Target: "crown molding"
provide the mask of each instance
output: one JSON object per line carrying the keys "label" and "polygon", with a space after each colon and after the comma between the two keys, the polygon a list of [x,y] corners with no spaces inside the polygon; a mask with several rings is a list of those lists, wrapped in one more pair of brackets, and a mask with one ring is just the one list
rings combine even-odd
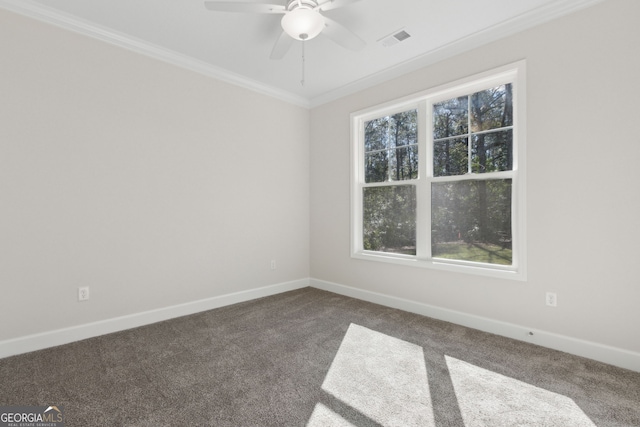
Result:
{"label": "crown molding", "polygon": [[458,40],[392,67],[370,75],[346,85],[310,99],[256,81],[196,59],[133,37],[98,25],[44,6],[23,0],[0,0],[0,7],[14,12],[130,50],[221,81],[251,90],[305,108],[313,108],[369,88],[489,43],[605,1],[606,0],[559,0],[553,1],[544,6]]}
{"label": "crown molding", "polygon": [[606,0],[557,0],[530,12],[515,17],[486,29],[474,33],[399,64],[368,76],[314,98],[310,99],[310,107],[313,108],[330,102],[402,76],[479,47],[562,17],[605,1]]}
{"label": "crown molding", "polygon": [[71,31],[141,54],[231,84],[296,105],[306,108],[310,107],[309,99],[264,84],[199,60],[110,29],[51,8],[21,0],[0,0],[0,7],[19,14]]}

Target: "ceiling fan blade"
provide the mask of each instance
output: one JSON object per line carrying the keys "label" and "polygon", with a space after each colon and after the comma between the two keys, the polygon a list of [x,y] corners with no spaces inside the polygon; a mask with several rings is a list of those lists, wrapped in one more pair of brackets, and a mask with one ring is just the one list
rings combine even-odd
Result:
{"label": "ceiling fan blade", "polygon": [[215,11],[228,12],[252,13],[281,14],[286,13],[286,6],[262,2],[245,2],[223,1],[208,0],[203,3],[207,9]]}
{"label": "ceiling fan blade", "polygon": [[325,35],[338,44],[348,49],[355,51],[361,50],[367,43],[350,30],[338,23],[324,16],[325,22],[325,27],[321,33]]}
{"label": "ceiling fan blade", "polygon": [[318,8],[323,11],[325,11],[345,6],[359,1],[361,0],[327,0],[319,4],[317,8]]}
{"label": "ceiling fan blade", "polygon": [[283,58],[290,48],[292,44],[294,39],[286,33],[282,31],[273,48],[271,54],[269,58],[275,60]]}

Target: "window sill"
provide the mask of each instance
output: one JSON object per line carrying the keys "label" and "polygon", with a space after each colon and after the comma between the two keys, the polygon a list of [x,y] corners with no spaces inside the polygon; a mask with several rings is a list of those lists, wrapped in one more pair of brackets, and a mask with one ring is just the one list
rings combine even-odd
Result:
{"label": "window sill", "polygon": [[522,268],[519,269],[512,266],[505,266],[443,259],[439,258],[419,258],[414,256],[397,254],[366,251],[352,252],[351,258],[379,262],[445,271],[512,280],[521,281],[526,281],[526,276]]}

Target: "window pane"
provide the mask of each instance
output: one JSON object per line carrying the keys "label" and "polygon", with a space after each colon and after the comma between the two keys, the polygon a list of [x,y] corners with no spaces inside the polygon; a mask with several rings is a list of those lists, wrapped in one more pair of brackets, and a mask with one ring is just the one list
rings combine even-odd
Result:
{"label": "window pane", "polygon": [[365,148],[365,152],[414,144],[417,144],[417,109],[407,111],[365,122],[365,139],[364,144]]}
{"label": "window pane", "polygon": [[416,187],[412,185],[400,186],[370,187],[363,189],[363,246],[365,250],[416,255]]}
{"label": "window pane", "polygon": [[434,139],[446,138],[452,136],[463,135],[468,133],[468,96],[455,98],[432,105],[433,107]]}
{"label": "window pane", "polygon": [[384,182],[388,180],[388,151],[380,151],[365,155],[365,182]]}
{"label": "window pane", "polygon": [[500,128],[513,125],[513,108],[512,104],[513,100],[511,84],[507,84],[473,94],[471,98],[471,128],[472,132],[479,132],[485,130]]}
{"label": "window pane", "polygon": [[497,180],[475,180],[440,183],[432,183],[432,257],[496,264],[512,265],[511,232],[511,197],[512,179],[499,179]]}
{"label": "window pane", "polygon": [[418,176],[418,145],[405,147],[392,150],[390,157],[390,168],[391,172],[390,179],[396,181],[403,180],[416,179]]}
{"label": "window pane", "polygon": [[388,116],[366,122],[364,131],[365,135],[364,142],[365,152],[384,149],[387,149],[387,142],[389,122],[389,118]]}
{"label": "window pane", "polygon": [[512,137],[512,129],[507,130],[487,133],[473,136],[472,149],[472,172],[477,173],[511,170],[513,162]]}
{"label": "window pane", "polygon": [[467,138],[456,138],[439,141],[434,141],[434,176],[446,176],[467,174],[468,170],[468,151]]}
{"label": "window pane", "polygon": [[417,110],[412,110],[396,114],[392,116],[393,121],[393,125],[391,129],[394,132],[390,139],[394,147],[406,146],[407,145],[417,144]]}

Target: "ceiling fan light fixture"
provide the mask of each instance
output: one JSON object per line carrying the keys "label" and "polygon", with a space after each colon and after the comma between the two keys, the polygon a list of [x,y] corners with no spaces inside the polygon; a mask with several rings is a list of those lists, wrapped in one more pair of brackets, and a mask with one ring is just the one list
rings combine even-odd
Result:
{"label": "ceiling fan light fixture", "polygon": [[323,16],[319,13],[311,9],[300,7],[285,14],[281,20],[281,24],[284,31],[293,38],[297,40],[309,40],[320,34],[325,24]]}

